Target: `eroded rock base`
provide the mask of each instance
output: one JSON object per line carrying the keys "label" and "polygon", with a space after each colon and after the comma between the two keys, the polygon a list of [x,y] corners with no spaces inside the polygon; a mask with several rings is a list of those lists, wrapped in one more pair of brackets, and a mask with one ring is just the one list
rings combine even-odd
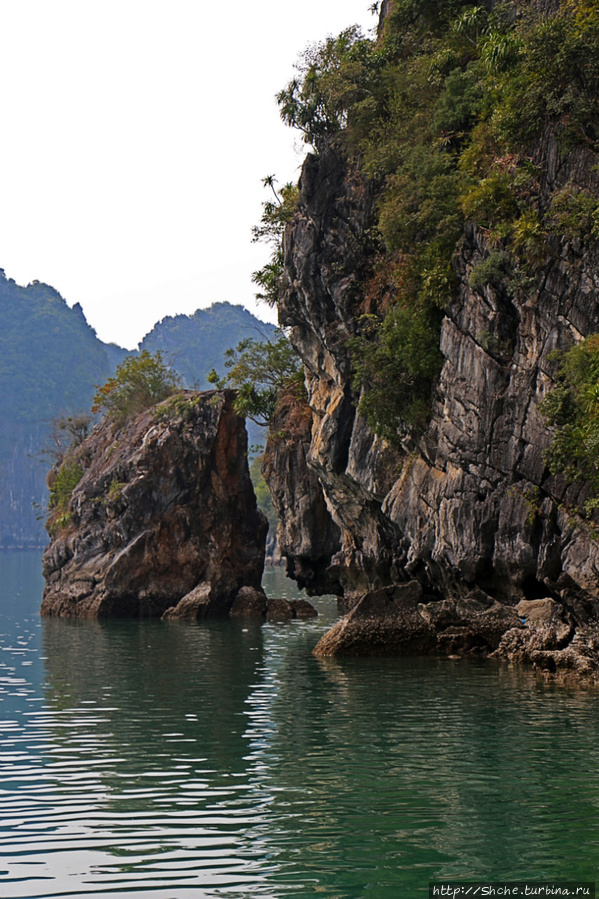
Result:
{"label": "eroded rock base", "polygon": [[308,601],[302,599],[298,600],[288,600],[284,598],[267,598],[263,591],[247,587],[243,587],[239,592],[229,614],[232,618],[265,620],[271,622],[283,622],[295,619],[306,619],[317,617],[318,613]]}
{"label": "eroded rock base", "polygon": [[592,603],[584,602],[580,608],[567,606],[552,598],[520,601],[517,605],[509,606],[495,601],[479,590],[463,598],[426,602],[420,583],[413,581],[368,593],[321,638],[314,651],[319,657],[340,656],[412,654],[453,657],[476,656],[530,665],[547,679],[599,685],[599,609]]}

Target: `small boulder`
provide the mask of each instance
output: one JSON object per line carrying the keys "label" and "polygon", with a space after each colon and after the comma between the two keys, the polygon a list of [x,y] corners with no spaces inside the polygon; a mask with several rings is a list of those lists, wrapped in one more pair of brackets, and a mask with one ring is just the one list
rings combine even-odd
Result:
{"label": "small boulder", "polygon": [[289,601],[294,613],[294,618],[305,620],[318,617],[318,612],[311,603],[304,599],[302,599]]}
{"label": "small boulder", "polygon": [[288,600],[281,598],[276,598],[272,599],[268,599],[267,614],[267,621],[272,622],[277,622],[290,621],[295,617],[293,608],[291,604]]}
{"label": "small boulder", "polygon": [[233,618],[259,618],[264,619],[267,614],[267,599],[265,594],[262,590],[246,586],[241,588],[238,592],[229,614]]}

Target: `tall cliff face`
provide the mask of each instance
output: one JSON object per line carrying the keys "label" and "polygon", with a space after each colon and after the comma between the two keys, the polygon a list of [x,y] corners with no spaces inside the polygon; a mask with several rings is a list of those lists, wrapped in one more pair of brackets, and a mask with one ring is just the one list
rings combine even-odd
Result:
{"label": "tall cliff face", "polygon": [[[330,551],[329,572],[351,604],[370,591],[387,590],[386,599],[373,603],[364,615],[370,620],[388,617],[386,609],[401,583],[416,582],[419,603],[450,602],[453,625],[466,620],[458,604],[473,600],[482,604],[473,615],[493,607],[546,600],[557,603],[572,626],[561,638],[563,648],[596,617],[599,588],[599,548],[594,531],[566,510],[575,504],[577,489],[548,474],[544,459],[553,435],[538,407],[556,378],[551,354],[599,331],[599,253],[596,242],[551,235],[526,281],[508,283],[507,278],[473,288],[472,270],[492,252],[487,231],[467,223],[453,261],[458,287],[442,321],[440,344],[443,361],[428,427],[415,443],[394,450],[374,435],[357,409],[359,397],[353,393],[348,340],[355,332],[360,314],[381,311],[369,306],[362,284],[372,256],[370,233],[375,221],[375,202],[371,184],[346,162],[334,139],[306,159],[301,177],[298,210],[284,238],[285,280],[279,306],[280,319],[305,364],[312,428],[304,473],[292,471],[289,483],[316,475],[341,538],[338,551]],[[583,147],[565,150],[549,126],[531,152],[530,160],[539,174],[539,205],[546,206],[559,189],[599,191],[595,154]],[[304,517],[301,538],[303,556],[308,542],[319,548],[320,534]],[[419,612],[412,633],[426,634],[421,646],[431,647],[431,612],[424,623]],[[288,521],[295,516],[290,492],[282,510]],[[487,640],[485,651],[497,650],[500,638]],[[545,649],[558,650],[555,629]],[[516,616],[503,630],[519,626]],[[383,14],[391,12],[393,3],[384,3]],[[287,554],[293,560],[294,548],[288,541]]]}
{"label": "tall cliff face", "polygon": [[[444,360],[430,426],[416,455],[385,498],[382,509],[403,536],[402,563],[407,572],[419,573],[445,592],[460,593],[474,584],[501,600],[583,592],[594,595],[598,592],[597,545],[585,528],[578,526],[562,507],[566,487],[560,479],[548,477],[543,458],[553,436],[538,406],[554,382],[555,367],[550,358],[552,351],[565,348],[599,329],[598,256],[596,247],[559,239],[551,240],[531,282],[516,290],[488,285],[476,292],[469,287],[469,274],[490,249],[484,236],[473,227],[468,227],[455,262],[460,291],[443,322],[440,342]],[[560,156],[555,139],[547,134],[535,160],[543,173],[542,194],[547,196],[566,184],[597,189],[594,157],[580,149]]]}
{"label": "tall cliff face", "polygon": [[269,487],[274,507],[278,515],[277,544],[286,563],[287,572],[309,595],[341,592],[341,586],[330,564],[331,558],[340,548],[340,531],[330,515],[317,475],[307,466],[307,457],[310,447],[313,416],[309,404],[290,389],[281,396],[270,430],[271,434],[263,460],[262,470]]}
{"label": "tall cliff face", "polygon": [[[234,391],[187,392],[138,415],[122,429],[106,418],[63,464],[82,475],[71,494],[66,513],[51,518],[52,540],[43,557],[45,585],[42,615],[93,617],[161,616],[195,618],[228,613],[241,587],[260,588],[267,523],[257,506],[247,467],[247,436],[243,420],[233,410]],[[53,471],[51,480],[61,476],[60,470]]]}
{"label": "tall cliff face", "polygon": [[[529,597],[577,586],[591,593],[599,591],[597,543],[560,508],[566,489],[561,479],[548,477],[543,458],[552,434],[537,408],[553,382],[555,367],[548,358],[553,352],[599,330],[598,252],[574,242],[552,241],[532,284],[517,292],[488,284],[478,292],[469,287],[469,274],[490,251],[484,235],[471,226],[466,230],[455,263],[460,289],[442,324],[441,347],[444,359],[430,425],[412,453],[399,453],[374,436],[355,407],[359,398],[353,394],[347,342],[364,307],[358,279],[368,257],[368,230],[372,223],[372,203],[368,188],[355,174],[347,174],[343,160],[331,146],[319,156],[308,157],[302,174],[299,212],[285,239],[286,285],[279,314],[305,364],[313,424],[306,465],[316,474],[342,534],[342,550],[333,560],[345,591],[376,587],[414,576],[431,586],[458,596],[475,584],[496,597]],[[569,182],[586,188],[596,177],[591,157],[576,149],[563,159],[551,135],[538,150],[547,192]],[[541,488],[541,500],[533,500],[536,488]]]}
{"label": "tall cliff face", "polygon": [[[360,285],[371,257],[368,233],[373,223],[373,191],[361,176],[348,172],[341,156],[330,145],[318,156],[307,157],[300,181],[299,210],[284,239],[286,287],[279,306],[280,324],[290,329],[290,338],[305,364],[308,401],[312,417],[311,440],[305,456],[308,470],[316,475],[340,533],[338,552],[331,553],[330,576],[338,579],[340,592],[347,594],[394,580],[395,527],[382,511],[382,500],[390,490],[400,463],[399,455],[372,435],[364,420],[356,414],[356,401],[351,384],[352,369],[346,341],[355,333],[355,322],[364,305]],[[321,547],[320,531],[303,527],[302,540]],[[283,523],[295,516],[293,502],[281,503]],[[291,545],[288,556],[297,555]]]}

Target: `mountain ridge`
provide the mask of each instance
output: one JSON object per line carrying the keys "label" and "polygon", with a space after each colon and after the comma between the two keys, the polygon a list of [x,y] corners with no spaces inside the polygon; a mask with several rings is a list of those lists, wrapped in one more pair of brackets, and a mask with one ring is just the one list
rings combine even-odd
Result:
{"label": "mountain ridge", "polygon": [[[43,547],[47,541],[42,519],[47,502],[46,476],[52,451],[51,440],[52,420],[89,410],[96,388],[110,377],[125,357],[147,348],[151,353],[161,348],[167,359],[172,356],[176,369],[178,357],[185,386],[207,386],[206,377],[213,366],[221,375],[225,373],[222,356],[224,350],[259,331],[267,337],[274,332],[275,326],[262,322],[242,307],[223,302],[189,315],[166,316],[152,328],[134,351],[100,341],[78,302],[71,307],[54,287],[35,280],[26,286],[19,285],[0,269],[0,500],[0,548]],[[202,347],[202,324],[205,330],[204,351]]]}

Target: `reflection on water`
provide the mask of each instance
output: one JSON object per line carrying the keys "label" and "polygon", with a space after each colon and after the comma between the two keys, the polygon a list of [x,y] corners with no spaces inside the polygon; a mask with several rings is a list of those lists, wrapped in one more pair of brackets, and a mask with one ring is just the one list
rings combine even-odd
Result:
{"label": "reflection on water", "polygon": [[[27,897],[135,895],[171,899],[182,897],[302,897],[315,894],[331,899],[425,897],[430,879],[593,879],[599,866],[599,695],[545,686],[528,673],[483,663],[398,659],[316,660],[310,651],[335,614],[335,600],[318,600],[320,619],[261,627],[235,621],[200,623],[39,621],[39,561],[30,555],[0,555],[0,839],[0,897]],[[269,572],[271,596],[293,589]]]}

